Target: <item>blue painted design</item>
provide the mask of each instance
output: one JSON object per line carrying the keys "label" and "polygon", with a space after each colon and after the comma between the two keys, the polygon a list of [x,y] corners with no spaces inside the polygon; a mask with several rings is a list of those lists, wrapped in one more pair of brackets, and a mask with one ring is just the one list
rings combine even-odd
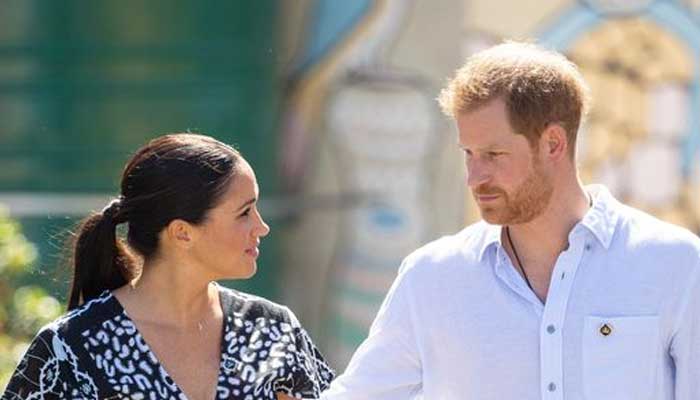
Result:
{"label": "blue painted design", "polygon": [[397,230],[401,228],[404,224],[405,219],[403,215],[397,210],[392,209],[390,208],[384,207],[382,208],[377,208],[370,211],[370,216],[372,223],[381,228],[385,230]]}
{"label": "blue painted design", "polygon": [[630,3],[613,2],[608,0],[580,0],[578,1],[596,13],[602,18],[621,18],[638,15],[645,13],[649,5],[658,0],[648,0],[643,2],[637,1]]}
{"label": "blue painted design", "polygon": [[690,173],[693,161],[700,149],[700,114],[696,111],[700,109],[700,24],[692,18],[688,11],[675,4],[664,2],[655,2],[650,9],[650,18],[657,23],[681,38],[683,42],[692,49],[695,73],[691,86],[691,101],[689,113],[689,130],[683,152],[682,166],[683,172],[686,176]]}
{"label": "blue painted design", "polygon": [[[676,35],[692,49],[695,62],[695,78],[691,85],[690,92],[691,102],[690,106],[688,131],[685,136],[687,140],[683,149],[682,162],[683,174],[689,174],[694,159],[700,151],[700,114],[694,111],[700,109],[700,26],[687,9],[673,1],[654,1],[642,16],[648,18]],[[606,19],[589,7],[578,4],[562,15],[553,25],[542,31],[537,35],[544,46],[553,48],[563,51],[572,46],[574,41],[588,31],[592,30]]]}
{"label": "blue painted design", "polygon": [[590,8],[583,5],[577,5],[558,18],[558,22],[554,24],[546,30],[539,32],[536,36],[541,39],[541,44],[545,46],[560,50],[564,50],[571,46],[572,42],[577,39],[584,33],[590,30],[602,21],[599,15]]}
{"label": "blue painted design", "polygon": [[297,65],[294,69],[295,74],[303,73],[321,60],[349,34],[366,17],[374,2],[370,0],[354,0],[350,1],[340,0],[317,0],[314,5],[314,9],[311,14],[312,18],[310,22],[311,26],[306,35],[304,52],[299,56]]}

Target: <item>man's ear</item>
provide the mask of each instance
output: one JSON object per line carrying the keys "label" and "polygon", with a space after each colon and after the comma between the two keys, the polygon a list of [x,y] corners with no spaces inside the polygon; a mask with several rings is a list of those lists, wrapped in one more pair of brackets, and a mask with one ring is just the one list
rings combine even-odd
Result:
{"label": "man's ear", "polygon": [[178,247],[185,249],[189,249],[193,245],[198,233],[196,229],[192,224],[180,219],[176,219],[171,221],[165,229],[165,233],[169,242]]}
{"label": "man's ear", "polygon": [[568,146],[569,148],[568,138],[565,129],[558,123],[550,123],[543,131],[539,141],[541,154],[551,161],[559,161],[568,156]]}

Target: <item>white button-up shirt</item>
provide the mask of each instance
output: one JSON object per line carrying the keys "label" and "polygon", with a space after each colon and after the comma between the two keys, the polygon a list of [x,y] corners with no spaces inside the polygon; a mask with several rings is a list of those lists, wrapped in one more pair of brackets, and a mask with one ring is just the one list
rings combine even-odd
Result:
{"label": "white button-up shirt", "polygon": [[608,400],[700,400],[700,239],[688,231],[666,223],[617,202],[603,186],[586,188],[594,197],[594,206],[570,232],[568,248],[556,260],[546,301],[543,305],[513,266],[501,243],[501,227],[481,222],[422,247],[407,257],[371,328],[368,338],[358,349],[344,373],[321,398],[325,400],[353,400],[408,399],[421,394],[425,400],[471,399],[478,400]]}

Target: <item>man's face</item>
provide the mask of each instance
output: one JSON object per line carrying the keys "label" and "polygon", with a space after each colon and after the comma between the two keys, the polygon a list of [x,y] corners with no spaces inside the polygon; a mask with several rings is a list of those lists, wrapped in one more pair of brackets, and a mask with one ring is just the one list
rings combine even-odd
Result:
{"label": "man's face", "polygon": [[503,225],[515,225],[529,222],[543,213],[549,203],[553,190],[551,179],[540,158],[539,147],[531,148],[525,136],[515,133],[509,123],[505,103],[498,98],[474,111],[462,114],[457,119],[459,132],[460,144],[465,153],[467,173],[467,183],[470,188],[484,220],[492,224]]}

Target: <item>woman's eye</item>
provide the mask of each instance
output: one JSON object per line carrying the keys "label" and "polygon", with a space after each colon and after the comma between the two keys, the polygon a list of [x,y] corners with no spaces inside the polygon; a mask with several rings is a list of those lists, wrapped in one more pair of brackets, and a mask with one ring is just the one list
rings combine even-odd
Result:
{"label": "woman's eye", "polygon": [[240,217],[247,216],[250,214],[250,210],[252,209],[248,208],[245,211],[239,215]]}

